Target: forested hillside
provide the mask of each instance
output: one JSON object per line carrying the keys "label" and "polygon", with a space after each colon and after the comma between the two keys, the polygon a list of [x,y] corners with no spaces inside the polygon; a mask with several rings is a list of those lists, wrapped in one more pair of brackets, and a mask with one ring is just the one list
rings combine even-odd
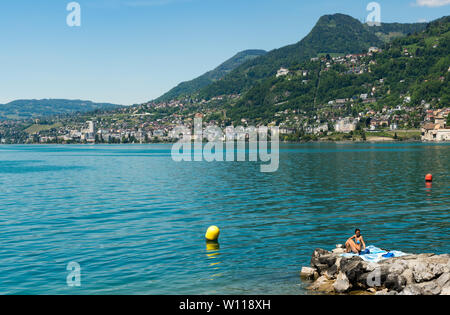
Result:
{"label": "forested hillside", "polygon": [[58,115],[70,114],[80,112],[89,112],[97,110],[109,110],[121,107],[122,106],[108,103],[95,103],[90,101],[58,99],[44,99],[40,100],[19,100],[13,101],[7,104],[0,104],[0,119],[26,119]]}
{"label": "forested hillside", "polygon": [[340,14],[322,16],[310,33],[298,43],[274,50],[264,56],[242,64],[223,79],[208,86],[200,91],[199,97],[208,99],[215,96],[245,92],[263,79],[274,75],[280,67],[290,67],[322,54],[345,54],[366,52],[369,47],[382,45],[393,38],[406,35],[424,29],[426,25],[422,23],[414,24],[405,24],[393,23],[370,27],[347,15]]}
{"label": "forested hillside", "polygon": [[[278,111],[288,109],[300,109],[308,112],[323,106],[336,99],[346,99],[353,105],[353,109],[356,113],[362,106],[367,106],[367,102],[362,102],[361,95],[366,93],[371,105],[380,108],[384,106],[392,107],[404,104],[411,106],[417,106],[424,102],[436,107],[448,106],[450,93],[449,79],[450,55],[450,18],[446,17],[430,24],[424,31],[400,38],[383,46],[383,52],[362,55],[356,59],[351,58],[325,56],[319,61],[308,61],[291,66],[289,75],[278,78],[274,75],[258,84],[249,90],[236,105],[229,107],[229,116],[238,121],[242,117],[251,119],[268,120]],[[306,69],[307,75],[303,75]]]}

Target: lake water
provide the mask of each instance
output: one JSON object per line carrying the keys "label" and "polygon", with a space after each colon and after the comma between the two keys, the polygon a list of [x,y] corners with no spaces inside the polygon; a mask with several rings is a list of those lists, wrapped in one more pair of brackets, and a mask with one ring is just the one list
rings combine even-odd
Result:
{"label": "lake water", "polygon": [[[279,172],[261,174],[258,162],[218,163],[174,163],[170,155],[170,145],[101,146],[0,146],[0,294],[306,294],[305,285],[299,278],[300,267],[309,264],[310,255],[316,247],[331,249],[352,235],[355,227],[361,228],[367,244],[414,253],[425,252],[450,253],[450,144],[384,143],[380,144],[303,144],[281,145]],[[68,287],[66,265],[73,261],[81,265],[81,287]],[[205,229],[214,224],[221,228],[220,248],[207,247],[204,239]],[[435,179],[431,188],[425,185],[424,176],[431,172]]]}

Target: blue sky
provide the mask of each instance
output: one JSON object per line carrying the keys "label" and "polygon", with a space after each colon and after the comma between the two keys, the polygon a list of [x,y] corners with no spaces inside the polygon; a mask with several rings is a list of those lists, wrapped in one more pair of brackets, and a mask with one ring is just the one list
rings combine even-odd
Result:
{"label": "blue sky", "polygon": [[[5,0],[0,2],[0,104],[17,99],[64,98],[130,104],[145,102],[159,96],[182,81],[189,80],[210,70],[238,52],[247,49],[262,49],[269,50],[299,41],[310,31],[320,16],[326,14],[343,13],[364,21],[368,14],[365,7],[372,1],[358,0],[316,0],[312,1],[294,0],[78,0],[81,7],[81,27],[69,27],[66,23],[68,0]],[[450,14],[450,0],[379,0],[382,22],[406,22],[429,21]]]}

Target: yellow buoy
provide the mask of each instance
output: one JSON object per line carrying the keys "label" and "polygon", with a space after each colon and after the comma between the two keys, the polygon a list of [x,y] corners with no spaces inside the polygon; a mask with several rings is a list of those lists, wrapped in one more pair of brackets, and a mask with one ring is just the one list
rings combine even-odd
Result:
{"label": "yellow buoy", "polygon": [[205,236],[206,240],[211,241],[217,241],[219,237],[220,233],[220,229],[216,226],[210,226],[207,231]]}

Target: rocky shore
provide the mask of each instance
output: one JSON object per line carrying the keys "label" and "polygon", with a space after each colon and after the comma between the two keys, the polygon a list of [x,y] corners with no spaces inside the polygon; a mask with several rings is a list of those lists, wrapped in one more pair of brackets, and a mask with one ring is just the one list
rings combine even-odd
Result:
{"label": "rocky shore", "polygon": [[301,271],[302,280],[311,281],[310,290],[328,294],[363,294],[386,295],[450,295],[450,254],[441,255],[425,254],[411,255],[383,260],[377,263],[367,262],[357,256],[349,258],[342,257],[344,250],[341,245],[337,245],[336,249],[329,251],[321,249],[315,249],[311,259],[311,267],[303,267]]}

